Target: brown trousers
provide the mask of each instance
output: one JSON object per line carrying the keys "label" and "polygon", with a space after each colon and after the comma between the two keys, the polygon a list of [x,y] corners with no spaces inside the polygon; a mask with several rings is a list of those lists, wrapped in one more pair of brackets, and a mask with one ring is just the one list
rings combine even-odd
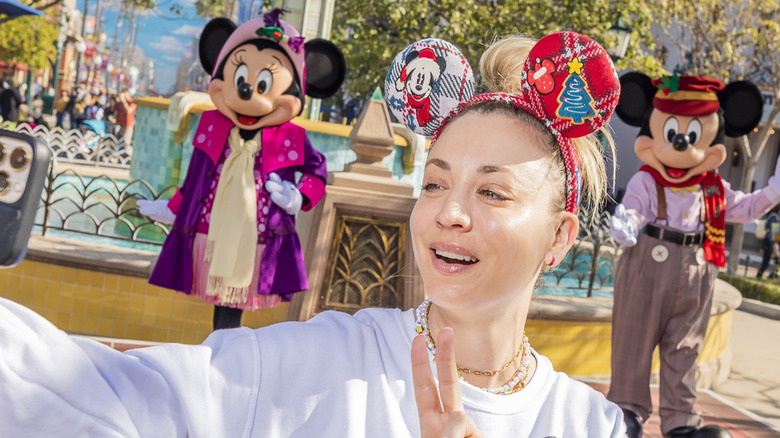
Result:
{"label": "brown trousers", "polygon": [[[717,267],[710,262],[698,263],[696,253],[700,246],[686,247],[653,238],[645,234],[639,234],[637,245],[625,248],[617,265],[614,287],[614,302],[612,326],[612,375],[608,399],[622,407],[633,411],[646,420],[652,412],[649,384],[653,349],[658,345],[660,356],[660,410],[661,426],[664,434],[680,426],[700,426],[701,420],[700,413],[694,409],[697,394],[695,384],[695,367],[705,335],[710,314]],[[652,252],[659,244],[668,250],[668,256],[662,263],[655,260]]]}

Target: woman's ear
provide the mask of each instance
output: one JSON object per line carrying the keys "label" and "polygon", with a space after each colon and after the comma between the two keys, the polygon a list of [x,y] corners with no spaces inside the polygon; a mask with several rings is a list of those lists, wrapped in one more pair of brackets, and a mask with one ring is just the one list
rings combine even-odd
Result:
{"label": "woman's ear", "polygon": [[564,211],[561,214],[557,229],[556,228],[554,239],[550,252],[553,260],[551,267],[557,266],[564,258],[577,239],[579,232],[579,221],[577,216],[572,213]]}
{"label": "woman's ear", "polygon": [[721,91],[717,94],[723,113],[725,124],[725,134],[730,137],[738,137],[747,134],[757,126],[761,119],[763,108],[763,99],[759,90],[755,84],[747,81],[737,81],[729,84]]}
{"label": "woman's ear", "polygon": [[228,38],[236,28],[236,25],[230,20],[226,18],[216,18],[207,23],[202,32],[199,41],[199,55],[201,64],[206,72],[210,75],[212,75],[218,55]]}
{"label": "woman's ear", "polygon": [[322,39],[314,39],[305,43],[306,63],[305,91],[308,96],[321,99],[329,97],[336,93],[344,81],[346,74],[346,64],[342,53],[339,48],[329,41]]}
{"label": "woman's ear", "polygon": [[640,72],[629,72],[620,77],[620,97],[615,112],[623,122],[631,126],[641,126],[648,112],[653,106],[653,98],[656,92],[656,87],[652,86],[652,81],[650,77]]}

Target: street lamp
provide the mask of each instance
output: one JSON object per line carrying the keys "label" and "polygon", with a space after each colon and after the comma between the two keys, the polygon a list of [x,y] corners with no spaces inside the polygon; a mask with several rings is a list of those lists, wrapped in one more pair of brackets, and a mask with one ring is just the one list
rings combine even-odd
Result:
{"label": "street lamp", "polygon": [[617,41],[613,44],[610,44],[607,50],[608,53],[614,62],[616,62],[625,56],[630,41],[632,29],[628,26],[622,18],[622,16],[618,16],[612,24],[608,31],[611,36],[611,41]]}

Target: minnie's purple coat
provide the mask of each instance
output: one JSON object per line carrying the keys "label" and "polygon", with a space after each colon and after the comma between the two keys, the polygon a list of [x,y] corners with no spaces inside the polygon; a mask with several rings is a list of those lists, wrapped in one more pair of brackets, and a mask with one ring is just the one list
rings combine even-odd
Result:
{"label": "minnie's purple coat", "polygon": [[[193,267],[192,254],[198,219],[212,181],[216,175],[217,160],[228,146],[227,140],[230,129],[234,126],[230,120],[216,110],[203,113],[193,143],[195,147],[183,185],[169,203],[169,207],[176,217],[150,278],[149,283],[189,294],[192,287]],[[266,182],[269,173],[275,172],[284,180],[295,182],[295,171],[303,173],[297,185],[304,197],[303,211],[308,211],[324,196],[327,171],[324,156],[312,147],[303,128],[288,122],[276,127],[270,127],[262,129],[262,182]],[[295,228],[295,217],[288,214],[272,202],[266,224],[266,247],[263,253],[258,294],[280,294],[283,301],[289,301],[292,293],[309,289],[302,250]]]}

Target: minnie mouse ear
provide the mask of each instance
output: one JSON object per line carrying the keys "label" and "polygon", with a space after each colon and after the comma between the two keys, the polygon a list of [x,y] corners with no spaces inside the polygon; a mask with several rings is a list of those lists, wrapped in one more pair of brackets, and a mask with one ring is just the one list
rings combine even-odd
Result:
{"label": "minnie mouse ear", "polygon": [[475,84],[472,70],[466,59],[452,44],[440,39],[423,39],[412,44],[397,54],[385,79],[385,99],[393,114],[399,121],[418,134],[432,136],[452,110],[473,97]]}
{"label": "minnie mouse ear", "polygon": [[558,32],[544,37],[534,45],[525,63],[523,72],[525,100],[530,104],[530,109],[553,130],[568,138],[582,137],[596,131],[605,124],[613,112],[620,96],[620,83],[612,61],[604,49],[592,39],[574,32]]}

